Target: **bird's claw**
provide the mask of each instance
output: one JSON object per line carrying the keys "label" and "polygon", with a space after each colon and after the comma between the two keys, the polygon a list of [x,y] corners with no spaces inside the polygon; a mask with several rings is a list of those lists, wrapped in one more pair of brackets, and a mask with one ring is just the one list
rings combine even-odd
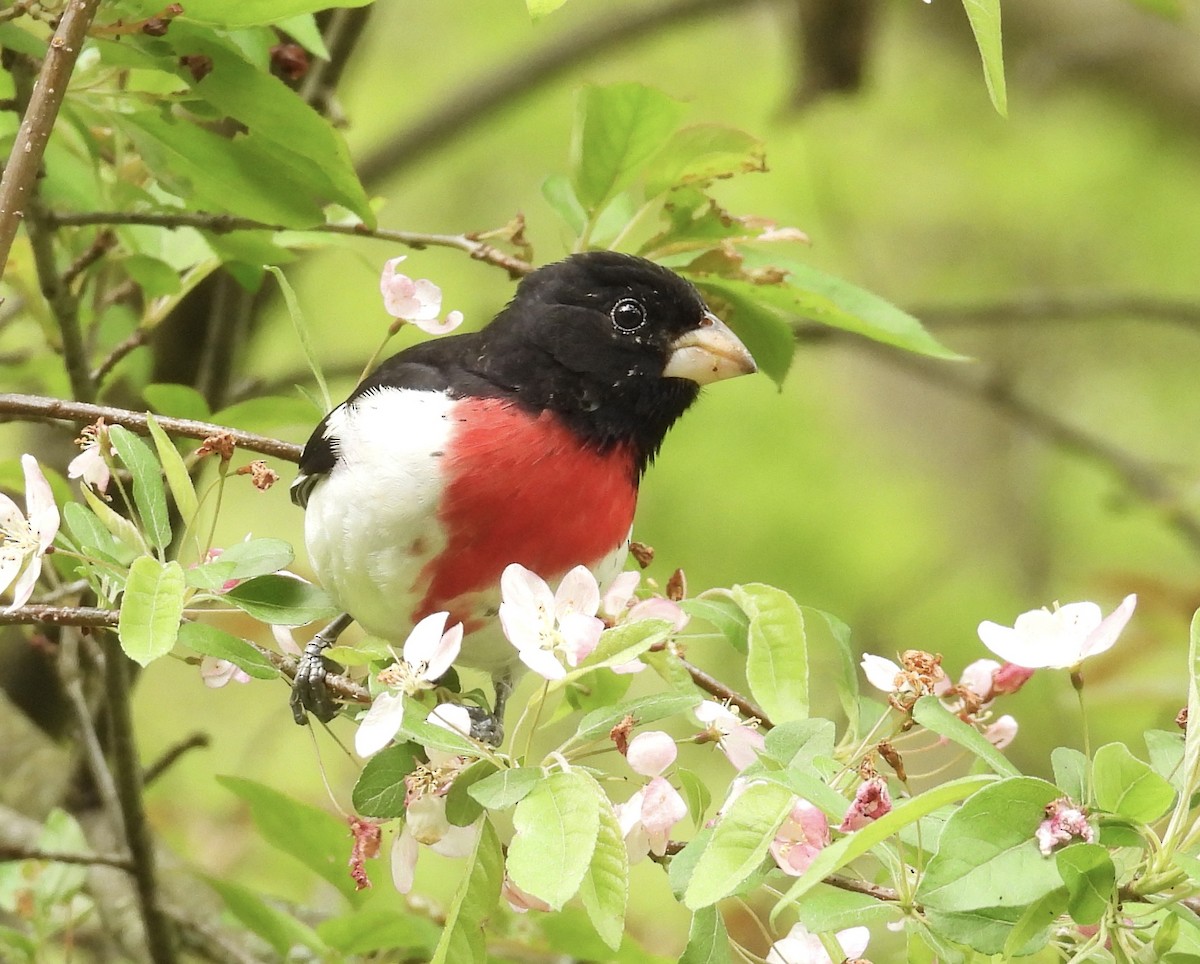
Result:
{"label": "bird's claw", "polygon": [[470,738],[494,747],[499,747],[503,741],[504,731],[502,718],[494,713],[478,706],[466,706],[471,721]]}
{"label": "bird's claw", "polygon": [[322,654],[331,644],[318,635],[307,644],[299,661],[290,699],[290,704],[295,722],[300,725],[307,725],[309,712],[321,722],[329,722],[339,713],[342,704],[333,699],[325,682],[327,674],[341,668]]}

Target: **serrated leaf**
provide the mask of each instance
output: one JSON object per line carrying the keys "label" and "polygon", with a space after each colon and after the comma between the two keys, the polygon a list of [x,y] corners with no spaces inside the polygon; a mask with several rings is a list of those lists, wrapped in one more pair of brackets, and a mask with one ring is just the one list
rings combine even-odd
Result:
{"label": "serrated leaf", "polygon": [[746,675],[751,692],[773,722],[777,724],[807,718],[809,705],[807,645],[803,617],[799,606],[789,594],[774,587],[757,583],[732,587],[733,597],[749,618]]}
{"label": "serrated leaf", "polygon": [[542,195],[550,206],[564,221],[577,238],[583,233],[587,219],[587,215],[575,194],[570,178],[564,174],[555,174],[546,178],[542,184]]}
{"label": "serrated leaf", "polygon": [[677,187],[694,184],[704,184],[718,178],[726,178],[737,174],[765,170],[764,148],[760,140],[742,130],[717,124],[700,124],[682,128],[674,132],[668,141],[648,165],[646,189],[647,197],[655,197]]}
{"label": "serrated leaf", "polygon": [[1090,925],[1098,922],[1115,898],[1116,869],[1107,849],[1099,844],[1077,843],[1059,850],[1055,855],[1056,865],[1068,892],[1068,911],[1075,922],[1082,925]]}
{"label": "serrated leaf", "polygon": [[517,806],[513,816],[515,835],[509,847],[507,865],[509,876],[519,888],[559,909],[577,893],[589,866],[599,832],[599,815],[596,798],[588,777],[577,773],[559,771],[538,782]]}
{"label": "serrated leaf", "polygon": [[373,818],[389,818],[403,816],[406,810],[405,803],[407,788],[404,778],[418,766],[419,747],[411,743],[398,743],[385,748],[372,756],[365,764],[352,791],[352,803],[357,813]]}
{"label": "serrated leaf", "polygon": [[260,679],[273,679],[280,675],[279,671],[266,656],[243,639],[211,625],[197,622],[185,622],[179,627],[178,642],[198,653],[233,663],[252,677]]}
{"label": "serrated leaf", "polygon": [[487,921],[494,912],[500,896],[504,875],[504,856],[500,842],[489,821],[484,820],[473,851],[467,860],[462,883],[449,909],[441,938],[431,960],[431,964],[486,964],[488,959],[485,936]]}
{"label": "serrated leaf", "polygon": [[282,540],[270,538],[261,538],[236,543],[223,550],[213,560],[187,570],[188,585],[212,591],[220,591],[229,580],[244,580],[277,572],[289,565],[294,559],[294,552],[290,544]]}
{"label": "serrated leaf", "polygon": [[646,163],[663,146],[683,115],[684,107],[661,92],[637,83],[623,83],[604,87],[588,85],[581,91],[573,154],[573,179],[577,197],[586,209],[595,211],[632,181]]}
{"label": "serrated leaf", "polygon": [[614,952],[620,947],[624,931],[626,907],[629,891],[629,859],[621,828],[611,803],[599,784],[591,780],[599,816],[599,830],[591,860],[580,887],[580,895],[585,909],[598,935]]}
{"label": "serrated leaf", "polygon": [[109,429],[109,437],[121,460],[132,476],[133,500],[146,535],[152,544],[161,551],[165,551],[171,540],[171,528],[159,462],[144,441],[122,427],[113,425]]}
{"label": "serrated leaf", "polygon": [[702,698],[696,694],[659,693],[637,698],[609,707],[593,711],[584,716],[580,722],[576,733],[567,745],[594,740],[608,735],[611,730],[628,716],[633,718],[635,725],[643,725],[696,709]]}
{"label": "serrated leaf", "polygon": [[118,621],[118,635],[122,649],[128,657],[144,667],[157,658],[170,652],[176,641],[183,612],[185,585],[183,569],[176,560],[163,564],[149,556],[139,556],[131,565],[126,583]]}
{"label": "serrated leaf", "polygon": [[[427,918],[399,910],[392,901],[379,906],[369,905],[357,908],[345,914],[323,920],[317,925],[316,932],[325,943],[345,955],[376,955],[372,959],[393,959],[397,960],[426,959],[432,954],[444,930]],[[331,954],[326,960],[336,960]]]}
{"label": "serrated leaf", "polygon": [[82,490],[86,502],[101,523],[128,551],[132,555],[149,554],[150,548],[138,528],[128,519],[116,513],[108,503],[104,501],[89,488],[85,486]]}
{"label": "serrated leaf", "polygon": [[1007,100],[1001,34],[1001,17],[1000,0],[962,0],[973,32],[983,65],[985,82],[994,107],[1001,116],[1007,116]]}
{"label": "serrated leaf", "polygon": [[707,906],[694,911],[689,927],[687,943],[679,960],[679,964],[729,964],[730,959],[728,934],[719,910],[716,906]]}
{"label": "serrated leaf", "polygon": [[[996,778],[989,774],[956,779],[934,787],[915,797],[898,804],[887,814],[864,827],[839,839],[819,853],[807,870],[791,887],[777,905],[771,916],[775,918],[784,907],[795,903],[815,885],[889,837],[942,807],[977,793],[995,783]],[[811,795],[810,800],[824,808],[822,801]]]}
{"label": "serrated leaf", "polygon": [[[1056,924],[1057,920],[1067,908],[1068,895],[1066,888],[1057,888],[1029,905],[1008,934],[1002,949],[1005,959],[1029,954],[1046,944],[1049,930]],[[984,929],[990,929],[1002,934],[1004,925],[999,925],[993,921],[987,921],[982,924]],[[970,929],[974,922],[967,918],[966,925]],[[944,922],[948,919],[944,916],[940,919]]]}
{"label": "serrated leaf", "polygon": [[824,622],[834,646],[839,671],[833,679],[840,703],[847,718],[848,730],[852,738],[857,735],[860,715],[860,693],[858,677],[858,659],[850,643],[851,630],[845,623],[828,612],[808,606],[800,606],[805,615],[806,625],[811,628],[817,616]]}
{"label": "serrated leaf", "polygon": [[746,654],[748,645],[749,618],[737,603],[729,590],[709,590],[697,597],[680,601],[680,608],[691,617],[703,620],[718,630],[732,647],[739,652]]}
{"label": "serrated leaf", "polygon": [[684,894],[683,903],[693,911],[712,905],[732,893],[763,861],[775,832],[792,808],[795,799],[788,789],[772,783],[750,783],[718,821],[711,839],[700,856]]}
{"label": "serrated leaf", "polygon": [[1098,749],[1094,755],[1092,771],[1094,799],[1100,808],[1138,823],[1151,823],[1167,812],[1175,798],[1175,790],[1165,779],[1153,771],[1149,765],[1138,759],[1122,743],[1110,743]]}
{"label": "serrated leaf", "polygon": [[318,587],[300,580],[276,574],[251,578],[225,593],[220,597],[265,623],[289,627],[305,625],[316,620],[336,616],[339,611],[325,592]]}
{"label": "serrated leaf", "polygon": [[403,701],[403,714],[398,737],[414,742],[423,747],[441,750],[455,754],[473,757],[478,755],[478,748],[465,736],[439,725],[426,722],[430,709],[407,699]]}
{"label": "serrated leaf", "polygon": [[949,711],[936,696],[925,696],[917,700],[913,707],[913,718],[917,723],[965,748],[987,764],[993,771],[1002,776],[1017,776],[1021,771],[1015,766],[978,731]]}
{"label": "serrated leaf", "polygon": [[352,845],[347,824],[326,812],[298,801],[265,785],[247,779],[229,776],[217,776],[217,781],[245,802],[260,833],[269,844],[290,855],[332,885],[345,897],[358,904],[366,897],[357,891],[346,864]]}
{"label": "serrated leaf", "polygon": [[160,426],[152,414],[147,413],[147,425],[155,446],[167,483],[183,521],[186,526],[195,515],[198,509],[198,500],[192,479],[182,458],[174,444]]}
{"label": "serrated leaf", "polygon": [[566,678],[573,681],[586,673],[598,669],[619,666],[640,657],[652,647],[668,638],[674,630],[671,624],[661,619],[642,619],[630,623],[626,623],[604,631],[597,646],[581,665],[569,671]]}
{"label": "serrated leaf", "polygon": [[62,516],[65,524],[81,550],[85,555],[93,555],[105,560],[127,566],[139,553],[118,539],[105,527],[97,516],[82,504],[75,502],[66,502],[62,507]]}
{"label": "serrated leaf", "polygon": [[536,767],[519,767],[501,770],[479,781],[469,788],[468,794],[481,805],[491,810],[502,810],[514,806],[527,796],[537,784],[546,778],[544,771]]}
{"label": "serrated leaf", "polygon": [[764,750],[767,754],[787,768],[809,764],[818,756],[832,757],[837,731],[832,721],[821,719],[805,719],[777,725],[766,733]]}
{"label": "serrated leaf", "polygon": [[675,776],[679,783],[681,792],[687,805],[689,815],[697,828],[702,827],[706,819],[705,815],[711,804],[711,793],[703,779],[697,774],[683,767],[675,767]]}

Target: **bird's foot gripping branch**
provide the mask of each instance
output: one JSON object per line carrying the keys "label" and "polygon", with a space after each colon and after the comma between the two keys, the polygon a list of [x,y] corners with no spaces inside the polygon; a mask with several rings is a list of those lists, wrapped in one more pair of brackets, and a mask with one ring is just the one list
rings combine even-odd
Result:
{"label": "bird's foot gripping branch", "polygon": [[[1090,602],[1025,613],[1009,627],[985,620],[978,635],[992,653],[959,670],[920,649],[857,658],[844,624],[768,585],[751,584],[686,596],[677,578],[667,594],[632,572],[603,590],[582,568],[552,586],[518,565],[502,579],[502,624],[515,657],[531,670],[508,712],[508,734],[500,747],[472,739],[469,706],[487,702],[453,674],[463,630],[442,612],[427,617],[398,649],[370,639],[331,652],[352,668],[327,682],[346,706],[331,728],[351,738],[362,769],[354,785],[331,787],[340,819],[250,780],[223,781],[249,808],[263,835],[342,893],[318,927],[289,925],[253,892],[224,884],[220,894],[243,925],[263,938],[331,960],[363,951],[362,920],[388,918],[367,944],[438,961],[471,961],[520,945],[529,952],[653,961],[637,944],[638,861],[655,860],[692,923],[681,960],[835,961],[851,955],[922,960],[1050,959],[1186,961],[1198,953],[1200,736],[1195,728],[1147,733],[1148,760],[1122,743],[1065,745],[1052,754],[1053,780],[1022,774],[1003,752],[1018,732],[1005,703],[1036,671],[1086,697],[1084,663],[1139,631],[1132,595],[1107,616]],[[293,551],[277,539],[253,539],[218,550],[210,543],[207,511],[230,484],[252,485],[234,469],[240,455],[217,438],[184,455],[151,418],[149,443],[119,426],[98,425],[88,440],[110,479],[79,461],[83,501],[70,501],[59,475],[25,458],[25,506],[0,500],[2,582],[15,596],[0,621],[88,627],[142,665],[167,657],[197,665],[197,682],[255,684],[293,674],[300,649],[290,631],[337,615],[320,589],[287,572]],[[20,879],[0,873],[0,901],[22,892],[26,912],[51,919],[82,892],[46,875],[79,839],[61,813],[45,831],[44,854],[25,853]],[[391,889],[415,893],[428,881],[424,849],[454,860],[456,884],[443,903],[405,902]],[[1199,702],[1200,619],[1194,625],[1180,700],[1193,720]],[[215,478],[195,490],[188,469],[197,457],[216,460]],[[757,932],[725,927],[723,915],[734,907],[759,919]],[[714,679],[691,661],[737,667]],[[73,605],[88,592],[97,606]]]}

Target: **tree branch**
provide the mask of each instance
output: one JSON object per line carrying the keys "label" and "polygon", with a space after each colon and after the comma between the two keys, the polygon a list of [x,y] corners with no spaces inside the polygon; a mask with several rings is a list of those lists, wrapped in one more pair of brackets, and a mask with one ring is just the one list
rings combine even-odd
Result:
{"label": "tree branch", "polygon": [[32,194],[36,177],[83,42],[101,0],[70,0],[52,37],[28,106],[24,114],[0,183],[0,277],[3,277],[9,254],[29,198]]}
{"label": "tree branch", "polygon": [[[139,212],[109,211],[73,213],[47,211],[45,220],[50,227],[129,224],[161,227],[171,229],[187,227],[219,233],[239,231],[260,231],[277,232],[294,230],[286,226],[230,215],[199,212]],[[421,233],[369,227],[361,223],[325,223],[306,229],[314,232],[375,239],[400,244],[415,250],[431,247],[447,247],[464,251],[473,259],[502,268],[515,280],[531,272],[534,266],[527,261],[480,240],[473,232],[453,235]]]}
{"label": "tree branch", "polygon": [[[8,420],[5,416],[17,417],[32,420],[65,421],[86,424],[103,417],[108,424],[117,424],[142,434],[148,434],[146,414],[116,407],[78,402],[70,402],[48,397],[13,393],[0,393],[0,422]],[[169,434],[203,440],[214,435],[225,434],[230,435],[239,448],[295,463],[299,461],[302,446],[263,436],[202,421],[156,416],[156,422]]]}
{"label": "tree branch", "polygon": [[60,863],[88,865],[104,865],[131,872],[134,867],[128,855],[72,853],[48,851],[35,847],[23,847],[12,845],[0,844],[0,862],[35,860]]}
{"label": "tree branch", "polygon": [[694,682],[699,688],[721,700],[735,706],[748,717],[757,719],[761,729],[766,730],[773,728],[773,724],[762,709],[749,699],[733,690],[706,672],[685,659],[679,658],[680,663],[689,674]]}

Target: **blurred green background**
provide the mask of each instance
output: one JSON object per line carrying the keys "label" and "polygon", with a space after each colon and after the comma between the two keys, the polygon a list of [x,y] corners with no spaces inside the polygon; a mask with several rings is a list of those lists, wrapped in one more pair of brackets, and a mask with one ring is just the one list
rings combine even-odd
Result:
{"label": "blurred green background", "polygon": [[[913,647],[942,653],[951,676],[984,653],[974,629],[983,618],[1009,624],[1024,609],[1091,598],[1109,611],[1127,591],[1140,593],[1139,611],[1121,643],[1086,668],[1093,747],[1119,737],[1140,752],[1140,729],[1169,727],[1183,701],[1187,622],[1200,600],[1196,544],[1169,521],[1172,513],[1199,514],[1200,338],[1200,5],[1187,1],[1181,20],[1167,20],[1128,0],[1005,0],[1010,118],[990,106],[966,16],[952,0],[862,2],[868,38],[860,88],[794,101],[818,64],[800,54],[796,2],[732,3],[689,22],[643,32],[539,85],[372,183],[383,227],[435,232],[487,231],[523,212],[538,263],[565,255],[566,234],[539,192],[543,179],[566,168],[576,92],[581,84],[636,80],[690,103],[689,121],[738,125],[766,141],[769,172],[718,185],[715,192],[733,213],[762,215],[806,231],[813,244],[793,255],[885,297],[924,319],[940,338],[972,361],[928,364],[847,336],[803,342],[782,392],[762,376],[715,385],[672,433],[643,486],[634,536],[658,550],[650,574],[661,580],[682,565],[692,592],[751,580],[772,583],[849,623],[858,649],[888,655]],[[144,753],[150,759],[197,727],[213,733],[215,747],[174,767],[149,792],[153,818],[180,850],[206,870],[277,890],[290,865],[248,831],[239,804],[212,782],[213,772],[242,774],[326,805],[316,746],[330,784],[345,806],[356,766],[328,741],[291,726],[282,685],[204,689],[194,668],[163,659],[149,669],[137,694]],[[532,25],[520,0],[401,3],[379,3],[341,89],[352,152],[363,158],[480,76],[501,75],[572,34],[645,8],[613,0],[574,0],[550,18]],[[342,372],[333,393],[345,392],[387,325],[376,287],[381,262],[401,251],[377,241],[353,240],[306,258],[288,270],[328,371]],[[1022,723],[1009,755],[1029,773],[1048,774],[1050,746],[1080,743],[1076,699],[1063,673],[1045,671],[1001,707]],[[436,280],[471,325],[483,324],[512,294],[504,273],[444,249],[408,253],[407,273]],[[301,541],[301,516],[283,486],[237,498],[224,520],[225,543],[252,533]],[[281,304],[253,346],[254,378],[304,380],[302,359]],[[662,899],[635,904],[631,931],[668,956],[681,946],[683,914]],[[1079,429],[1111,452],[1105,462],[1048,438],[1041,417]],[[699,639],[689,653],[737,686],[727,650]],[[1122,483],[1119,467],[1144,466],[1162,490],[1150,501]],[[438,875],[438,858],[424,854],[417,888],[448,894],[454,875]],[[998,386],[1035,413],[1016,414],[986,387]],[[641,882],[665,896],[661,872],[642,867]],[[815,699],[831,715],[836,701],[817,676]],[[309,894],[311,878],[297,870],[293,898]],[[279,434],[303,442],[306,425]]]}

